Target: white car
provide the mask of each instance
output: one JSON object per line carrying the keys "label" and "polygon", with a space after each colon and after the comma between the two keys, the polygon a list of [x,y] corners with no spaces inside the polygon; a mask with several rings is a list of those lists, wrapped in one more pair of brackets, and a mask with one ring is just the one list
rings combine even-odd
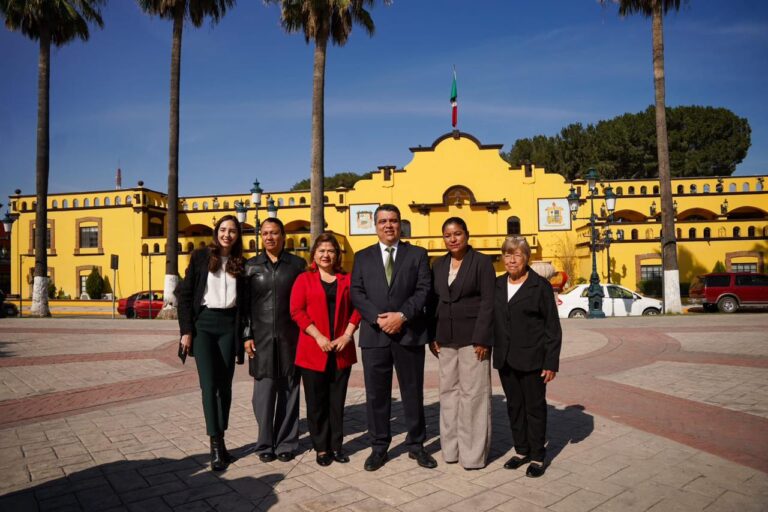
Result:
{"label": "white car", "polygon": [[[602,309],[606,317],[659,315],[662,310],[662,301],[655,299],[644,297],[624,287],[613,284],[601,284],[603,291]],[[556,296],[559,318],[584,318],[588,316],[589,309],[588,294],[589,284],[581,284],[572,287]]]}

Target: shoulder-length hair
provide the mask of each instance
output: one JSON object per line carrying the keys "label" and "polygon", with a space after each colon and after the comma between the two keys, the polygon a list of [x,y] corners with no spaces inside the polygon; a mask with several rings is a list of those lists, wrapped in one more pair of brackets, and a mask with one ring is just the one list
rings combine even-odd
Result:
{"label": "shoulder-length hair", "polygon": [[237,277],[243,273],[244,267],[243,250],[242,231],[241,224],[234,215],[225,215],[218,220],[215,224],[212,244],[209,246],[210,252],[208,267],[209,272],[217,272],[221,267],[221,246],[218,237],[218,232],[222,223],[226,221],[232,221],[236,228],[238,236],[231,248],[227,262],[225,271],[231,275]]}
{"label": "shoulder-length hair", "polygon": [[325,243],[330,243],[336,252],[336,256],[334,261],[333,268],[333,273],[343,273],[342,264],[341,266],[342,257],[341,248],[339,243],[332,232],[327,231],[320,234],[315,240],[310,251],[310,257],[311,263],[309,267],[309,271],[317,273],[318,269],[314,259],[315,254],[320,244]]}

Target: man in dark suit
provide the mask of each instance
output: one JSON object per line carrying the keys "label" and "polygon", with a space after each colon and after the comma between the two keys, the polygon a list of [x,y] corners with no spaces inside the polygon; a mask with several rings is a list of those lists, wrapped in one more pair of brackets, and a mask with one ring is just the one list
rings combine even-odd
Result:
{"label": "man in dark suit", "polygon": [[362,317],[359,339],[362,355],[366,391],[368,428],[373,451],[366,461],[364,467],[368,472],[381,468],[387,460],[387,451],[392,438],[390,429],[392,377],[393,365],[397,373],[407,430],[406,445],[410,457],[423,467],[434,468],[438,464],[423,448],[426,434],[423,399],[425,345],[428,341],[425,309],[431,286],[431,277],[426,250],[400,241],[401,232],[400,213],[396,206],[384,203],[375,210],[374,219],[379,242],[356,253],[350,290],[352,302]]}

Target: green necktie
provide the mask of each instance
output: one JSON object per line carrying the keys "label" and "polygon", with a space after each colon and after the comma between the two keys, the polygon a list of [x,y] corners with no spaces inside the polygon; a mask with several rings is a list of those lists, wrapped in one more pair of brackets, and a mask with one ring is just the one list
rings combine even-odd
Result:
{"label": "green necktie", "polygon": [[384,250],[389,254],[385,263],[385,274],[388,285],[391,285],[393,270],[393,257],[394,247],[388,247]]}

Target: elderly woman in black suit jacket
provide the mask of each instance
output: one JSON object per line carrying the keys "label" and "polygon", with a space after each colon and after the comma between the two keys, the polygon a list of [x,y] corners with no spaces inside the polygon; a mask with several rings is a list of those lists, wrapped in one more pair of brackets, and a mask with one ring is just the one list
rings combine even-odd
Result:
{"label": "elderly woman in black suit jacket", "polygon": [[495,273],[490,257],[475,251],[468,244],[469,232],[463,219],[454,216],[443,223],[442,233],[448,253],[435,260],[432,268],[435,311],[432,327],[430,349],[439,359],[440,397],[440,434],[442,455],[446,463],[460,462],[465,469],[477,469],[485,466],[491,439],[491,416],[490,353],[493,342],[493,306]]}
{"label": "elderly woman in black suit jacket", "polygon": [[215,225],[213,242],[209,247],[194,251],[185,274],[176,291],[178,302],[178,317],[181,335],[181,351],[195,357],[201,390],[206,429],[211,443],[211,468],[218,472],[237,459],[227,452],[224,440],[224,433],[227,429],[232,396],[232,381],[236,363],[244,364],[244,350],[240,332],[240,309],[242,305],[245,285],[242,236],[240,223],[233,215],[225,215]]}
{"label": "elderly woman in black suit jacket", "polygon": [[553,289],[548,281],[534,272],[527,264],[532,253],[524,237],[514,236],[506,238],[501,248],[506,273],[497,278],[494,308],[495,339],[493,363],[499,374],[507,402],[507,408],[517,455],[509,459],[503,466],[507,469],[516,469],[530,462],[526,472],[527,477],[541,477],[545,471],[545,444],[547,413],[546,385],[554,379],[558,370],[562,335]]}

